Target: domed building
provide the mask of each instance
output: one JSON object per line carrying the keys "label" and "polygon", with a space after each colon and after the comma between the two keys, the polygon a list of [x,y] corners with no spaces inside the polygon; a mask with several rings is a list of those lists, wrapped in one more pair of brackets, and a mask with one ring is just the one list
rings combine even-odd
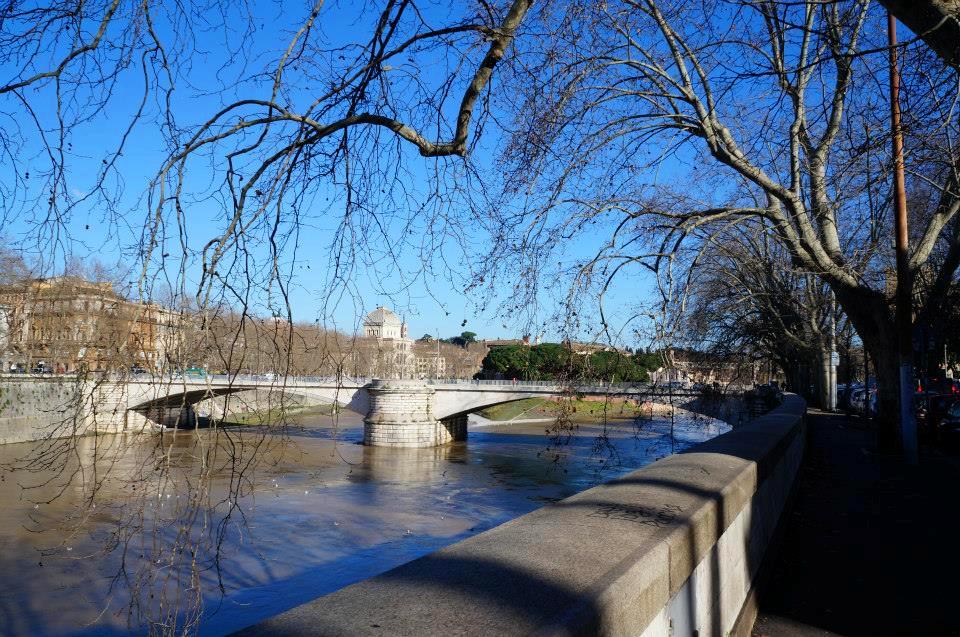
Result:
{"label": "domed building", "polygon": [[393,312],[389,309],[383,306],[378,306],[375,310],[369,313],[363,321],[364,336],[368,338],[391,339],[400,339],[407,338],[407,325]]}
{"label": "domed building", "polygon": [[355,353],[355,367],[361,375],[384,379],[401,379],[414,377],[416,366],[412,339],[408,338],[406,323],[391,310],[380,305],[365,317],[363,324],[363,337],[358,340],[358,347]]}

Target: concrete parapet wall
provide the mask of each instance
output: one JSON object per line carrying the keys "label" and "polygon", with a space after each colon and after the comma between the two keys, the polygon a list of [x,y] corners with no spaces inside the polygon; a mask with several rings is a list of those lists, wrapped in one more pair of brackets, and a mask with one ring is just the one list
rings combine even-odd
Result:
{"label": "concrete parapet wall", "polygon": [[239,633],[245,635],[321,634],[326,635],[473,635],[582,634],[665,636],[748,634],[753,622],[752,593],[756,575],[786,504],[804,449],[804,401],[791,394],[778,409],[728,433],[611,482],[586,491],[372,578],[295,608]]}
{"label": "concrete parapet wall", "polygon": [[0,380],[0,444],[23,442],[85,433],[91,424],[90,418],[77,418],[77,406],[82,403],[81,386],[75,379],[67,377],[46,377],[42,378],[10,375]]}

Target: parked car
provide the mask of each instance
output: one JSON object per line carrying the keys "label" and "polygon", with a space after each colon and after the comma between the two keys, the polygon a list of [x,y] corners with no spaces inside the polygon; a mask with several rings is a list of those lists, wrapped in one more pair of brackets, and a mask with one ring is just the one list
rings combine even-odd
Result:
{"label": "parked car", "polygon": [[864,387],[853,391],[850,398],[850,405],[853,411],[862,414],[866,412],[868,405],[870,415],[877,414],[877,388],[870,388],[868,397],[868,392]]}
{"label": "parked car", "polygon": [[191,367],[184,370],[184,376],[204,378],[208,375],[205,369],[197,367]]}
{"label": "parked car", "polygon": [[937,431],[940,423],[947,413],[948,409],[957,401],[957,396],[949,394],[942,394],[938,392],[923,392],[915,395],[914,402],[918,432],[921,437],[932,439],[937,438]]}
{"label": "parked car", "polygon": [[925,390],[930,392],[934,392],[947,395],[951,394],[960,396],[960,380],[943,378],[932,378],[927,380],[926,386],[919,391]]}
{"label": "parked car", "polygon": [[955,401],[947,409],[936,430],[937,441],[943,445],[956,446],[960,439],[960,401]]}
{"label": "parked car", "polygon": [[837,408],[843,410],[848,409],[852,410],[853,408],[851,401],[854,393],[855,392],[863,389],[863,383],[852,383],[848,385],[844,384],[837,386]]}

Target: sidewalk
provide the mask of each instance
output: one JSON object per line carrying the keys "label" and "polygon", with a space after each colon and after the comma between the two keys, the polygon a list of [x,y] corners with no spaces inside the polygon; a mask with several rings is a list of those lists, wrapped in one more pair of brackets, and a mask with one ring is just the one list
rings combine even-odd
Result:
{"label": "sidewalk", "polygon": [[769,577],[762,593],[754,635],[776,637],[798,635],[960,635],[960,455],[949,456],[932,449],[925,449],[918,467],[906,467],[898,457],[875,455],[873,438],[856,419],[810,411],[808,419],[809,433],[806,457],[798,479],[792,510],[784,514],[782,543],[770,566]]}

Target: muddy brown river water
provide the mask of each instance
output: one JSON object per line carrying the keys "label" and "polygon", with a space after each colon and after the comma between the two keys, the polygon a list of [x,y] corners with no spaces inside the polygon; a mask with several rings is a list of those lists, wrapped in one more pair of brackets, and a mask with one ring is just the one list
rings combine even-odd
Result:
{"label": "muddy brown river water", "polygon": [[[579,426],[572,438],[557,446],[545,435],[543,422],[471,427],[468,441],[431,449],[405,450],[363,447],[361,418],[354,415],[332,418],[304,415],[286,435],[241,433],[249,452],[236,454],[242,459],[260,458],[254,467],[226,461],[203,445],[214,435],[211,431],[159,436],[84,438],[46,455],[39,443],[0,446],[0,635],[122,635],[146,633],[140,614],[130,613],[131,589],[139,589],[140,604],[160,604],[159,589],[137,582],[137,568],[157,558],[153,575],[165,573],[176,533],[193,528],[220,547],[217,562],[198,552],[202,574],[191,590],[204,601],[193,632],[208,636],[224,635],[299,604],[371,576],[644,465],[728,429],[724,423],[705,419],[660,420]],[[195,507],[185,505],[197,491],[194,476],[206,466],[210,474],[209,500]],[[31,471],[10,464],[28,456],[50,461],[66,450],[73,459]],[[161,453],[175,469],[169,481],[151,478]],[[68,483],[57,467],[84,468]]]}

